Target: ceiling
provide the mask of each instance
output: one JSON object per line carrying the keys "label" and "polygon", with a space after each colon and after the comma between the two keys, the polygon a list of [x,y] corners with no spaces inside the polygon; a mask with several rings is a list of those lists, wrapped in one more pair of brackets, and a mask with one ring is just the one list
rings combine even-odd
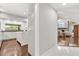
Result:
{"label": "ceiling", "polygon": [[5,13],[11,14],[17,16],[27,18],[28,16],[29,15],[33,13],[34,11],[34,4],[32,3],[0,3],[0,11],[4,12]]}
{"label": "ceiling", "polygon": [[[0,3],[0,11],[3,11],[4,13],[8,13],[13,15],[21,17],[26,18],[33,13],[34,13],[34,5],[36,4],[32,3]],[[49,3],[49,5],[53,8],[54,8],[57,13],[57,15],[61,17],[68,18],[72,19],[79,20],[79,3],[67,3],[66,5],[62,5],[62,3]]]}
{"label": "ceiling", "polygon": [[57,13],[58,16],[61,17],[68,18],[72,19],[79,20],[79,3],[66,3],[66,5],[63,5],[63,3],[53,3],[49,4],[49,5],[54,8]]}

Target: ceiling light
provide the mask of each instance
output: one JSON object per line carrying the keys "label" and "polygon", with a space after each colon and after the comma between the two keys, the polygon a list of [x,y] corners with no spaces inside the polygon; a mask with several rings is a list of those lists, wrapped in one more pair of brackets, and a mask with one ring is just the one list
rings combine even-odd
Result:
{"label": "ceiling light", "polygon": [[2,12],[6,10],[0,8],[0,12],[1,10]]}
{"label": "ceiling light", "polygon": [[62,47],[58,46],[58,50],[61,50],[61,48]]}
{"label": "ceiling light", "polygon": [[66,3],[62,3],[63,6],[68,4]]}
{"label": "ceiling light", "polygon": [[24,15],[26,15],[26,12],[24,12]]}

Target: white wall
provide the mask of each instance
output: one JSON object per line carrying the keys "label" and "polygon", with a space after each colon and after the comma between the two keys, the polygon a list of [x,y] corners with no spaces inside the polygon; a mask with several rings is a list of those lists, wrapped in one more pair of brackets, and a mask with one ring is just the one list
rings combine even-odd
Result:
{"label": "white wall", "polygon": [[[28,27],[32,29],[29,31],[28,32],[28,36],[27,34],[28,38],[28,41],[30,53],[33,55],[35,55],[35,20],[34,16],[35,18],[34,14],[33,12],[32,17],[29,17],[29,22],[28,20],[29,24],[28,22]],[[27,37],[26,36],[26,38],[27,38]]]}
{"label": "white wall", "polygon": [[[30,53],[34,56],[35,54],[35,12],[33,11],[30,15],[29,17],[28,15],[28,20],[29,18],[28,23],[28,28],[29,28],[31,29],[27,32],[24,32],[24,36],[23,36],[25,40],[28,44],[28,48],[30,49],[28,49]],[[34,5],[33,8],[34,9],[35,9]]]}
{"label": "white wall", "polygon": [[56,25],[57,21],[56,23],[57,17],[57,16],[54,10],[47,4],[39,4],[39,50],[40,56],[42,54],[52,47],[55,46],[57,41],[56,42],[57,38],[57,31],[56,33],[57,27],[57,23]]}

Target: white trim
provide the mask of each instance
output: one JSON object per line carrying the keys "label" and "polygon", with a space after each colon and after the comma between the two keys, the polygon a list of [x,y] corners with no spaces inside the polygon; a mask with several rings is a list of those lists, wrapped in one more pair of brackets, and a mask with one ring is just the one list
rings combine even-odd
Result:
{"label": "white trim", "polygon": [[39,4],[37,2],[35,5],[35,56],[39,56]]}

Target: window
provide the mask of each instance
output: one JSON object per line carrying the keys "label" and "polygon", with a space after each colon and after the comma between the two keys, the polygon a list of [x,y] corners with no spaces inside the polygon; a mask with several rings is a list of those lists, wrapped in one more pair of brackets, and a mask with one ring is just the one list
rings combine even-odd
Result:
{"label": "window", "polygon": [[5,31],[20,31],[21,29],[20,30],[21,25],[15,24],[6,24],[5,27]]}
{"label": "window", "polygon": [[58,28],[63,28],[67,29],[68,27],[68,21],[67,20],[63,20],[61,19],[57,21],[58,23],[57,22]]}

